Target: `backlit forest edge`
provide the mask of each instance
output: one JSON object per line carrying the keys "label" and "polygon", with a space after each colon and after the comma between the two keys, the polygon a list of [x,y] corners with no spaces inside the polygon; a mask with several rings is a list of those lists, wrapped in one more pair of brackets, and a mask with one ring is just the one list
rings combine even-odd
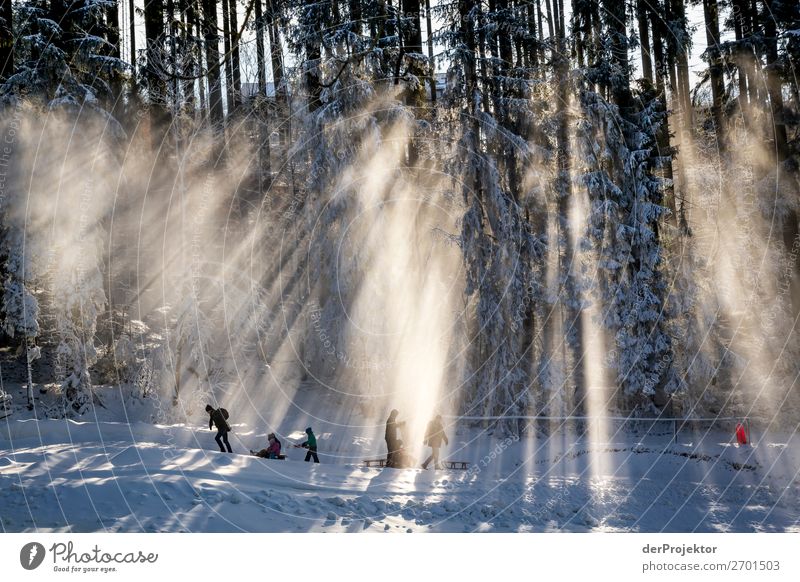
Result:
{"label": "backlit forest edge", "polygon": [[800,235],[799,114],[800,4],[790,0],[532,0],[319,0],[74,0],[3,0],[0,16],[0,168],[2,371],[5,415],[29,406],[39,417],[78,417],[103,404],[109,390],[120,391],[132,407],[155,401],[152,421],[181,421],[212,399],[251,417],[300,385],[335,393],[349,408],[379,418],[388,405],[474,417],[498,417],[503,432],[520,432],[523,416],[750,416],[764,425],[795,426],[800,419],[800,348],[795,327],[800,308]]}

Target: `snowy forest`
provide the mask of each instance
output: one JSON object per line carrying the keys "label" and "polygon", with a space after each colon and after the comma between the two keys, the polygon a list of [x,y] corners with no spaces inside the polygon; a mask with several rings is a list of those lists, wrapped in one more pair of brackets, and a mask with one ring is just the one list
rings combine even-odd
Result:
{"label": "snowy forest", "polygon": [[88,418],[122,401],[127,417],[168,424],[202,417],[205,402],[222,403],[239,419],[278,418],[298,403],[294,395],[304,390],[303,413],[328,420],[349,415],[381,422],[389,408],[418,411],[421,427],[435,411],[518,435],[531,427],[546,432],[555,417],[580,419],[619,415],[650,418],[749,417],[766,427],[794,427],[800,420],[800,345],[795,327],[800,309],[800,3],[790,0],[225,0],[3,0],[0,16],[0,279],[2,417]]}

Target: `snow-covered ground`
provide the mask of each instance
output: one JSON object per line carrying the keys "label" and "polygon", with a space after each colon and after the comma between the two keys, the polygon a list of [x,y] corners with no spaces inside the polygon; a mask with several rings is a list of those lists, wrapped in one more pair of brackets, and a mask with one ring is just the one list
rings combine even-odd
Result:
{"label": "snow-covered ground", "polygon": [[362,439],[357,429],[333,429],[320,433],[321,464],[303,463],[303,450],[290,448],[288,461],[264,460],[244,454],[264,441],[263,432],[236,425],[233,455],[216,452],[212,432],[200,427],[11,418],[0,422],[0,520],[4,531],[90,532],[95,531],[289,532],[326,531],[370,532],[477,531],[632,531],[651,532],[800,531],[800,436],[762,435],[754,447],[735,447],[727,433],[683,434],[678,443],[670,443],[669,436],[618,435],[606,444],[572,439],[564,434],[516,441],[487,436],[472,428],[459,429],[443,457],[471,460],[471,471],[367,469],[358,460],[383,454],[374,439]]}

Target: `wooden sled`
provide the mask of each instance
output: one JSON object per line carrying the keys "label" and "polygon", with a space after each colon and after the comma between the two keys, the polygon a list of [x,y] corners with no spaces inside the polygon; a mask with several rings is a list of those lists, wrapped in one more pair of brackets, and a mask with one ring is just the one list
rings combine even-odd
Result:
{"label": "wooden sled", "polygon": [[[449,460],[445,461],[440,461],[440,465],[451,470],[468,470],[470,463],[466,461],[452,461]],[[385,457],[380,459],[367,459],[363,461],[365,467],[369,468],[373,467],[384,468],[386,467],[386,461]],[[400,467],[403,468],[411,468],[411,464],[407,467]]]}
{"label": "wooden sled", "polygon": [[363,461],[366,468],[374,467],[378,467],[382,468],[386,466],[386,459],[369,459]]}
{"label": "wooden sled", "polygon": [[267,457],[263,457],[256,454],[256,451],[250,450],[250,455],[258,457],[256,458],[261,458],[269,460],[286,460],[286,455],[282,453],[278,455],[277,459],[270,459]]}
{"label": "wooden sled", "polygon": [[470,463],[465,461],[442,461],[441,464],[446,467],[453,470],[468,470]]}

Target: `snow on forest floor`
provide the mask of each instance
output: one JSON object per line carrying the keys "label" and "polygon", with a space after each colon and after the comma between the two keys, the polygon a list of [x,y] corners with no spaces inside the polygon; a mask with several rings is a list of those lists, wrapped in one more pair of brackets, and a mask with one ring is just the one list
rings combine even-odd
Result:
{"label": "snow on forest floor", "polygon": [[[473,467],[470,471],[367,469],[356,462],[365,455],[355,448],[349,461],[344,455],[318,465],[302,462],[303,451],[290,448],[288,461],[266,460],[243,454],[224,454],[214,451],[213,433],[188,427],[57,420],[10,419],[0,424],[0,519],[3,531],[91,532],[96,531],[289,532],[328,531],[332,532],[615,531],[669,532],[800,531],[800,436],[764,436],[754,447],[733,447],[727,434],[711,434],[694,444],[689,437],[672,444],[667,437],[638,438],[622,435],[611,443],[572,442],[563,437],[514,442],[483,436],[470,448]],[[470,442],[470,435],[458,433],[459,442]],[[243,451],[240,441],[232,439],[235,450]]]}

